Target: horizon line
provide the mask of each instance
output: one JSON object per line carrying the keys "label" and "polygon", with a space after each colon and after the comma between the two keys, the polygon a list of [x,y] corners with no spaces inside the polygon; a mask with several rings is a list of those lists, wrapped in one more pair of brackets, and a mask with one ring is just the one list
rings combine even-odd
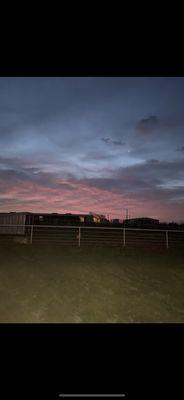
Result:
{"label": "horizon line", "polygon": [[[90,212],[91,211],[86,212],[82,211],[84,212],[52,212],[30,211],[0,211],[0,215],[2,213],[8,213],[6,214],[15,213],[21,213],[38,214],[63,215],[86,215],[93,215],[104,216],[107,220],[109,215],[117,215],[116,213],[106,212],[108,213]],[[114,219],[124,220],[135,219],[141,219],[146,218],[158,220],[161,223],[176,223],[180,224],[184,223],[184,219],[178,220],[171,220],[167,221],[165,220],[161,220],[157,217],[158,218],[145,216],[134,217],[136,216],[129,218],[111,218]]]}

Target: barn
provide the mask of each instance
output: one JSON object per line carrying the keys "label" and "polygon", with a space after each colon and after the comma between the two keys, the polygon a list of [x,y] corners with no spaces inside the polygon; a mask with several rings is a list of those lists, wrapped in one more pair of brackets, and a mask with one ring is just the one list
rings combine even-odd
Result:
{"label": "barn", "polygon": [[11,212],[9,213],[0,213],[0,234],[9,234],[24,235],[26,232],[26,225],[32,224],[31,223],[31,213],[25,212]]}
{"label": "barn", "polygon": [[3,240],[12,239],[15,241],[22,241],[26,243],[28,241],[27,238],[30,234],[31,227],[30,226],[32,222],[32,214],[28,212],[12,212],[8,213],[0,213],[0,239]]}

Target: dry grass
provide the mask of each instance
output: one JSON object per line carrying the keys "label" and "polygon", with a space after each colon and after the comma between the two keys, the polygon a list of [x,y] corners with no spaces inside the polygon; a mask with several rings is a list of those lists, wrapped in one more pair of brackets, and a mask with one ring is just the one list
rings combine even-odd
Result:
{"label": "dry grass", "polygon": [[61,248],[57,246],[40,246],[15,244],[1,246],[0,281],[0,322],[184,322],[184,250],[159,250],[127,249],[113,248],[109,249],[101,248]]}

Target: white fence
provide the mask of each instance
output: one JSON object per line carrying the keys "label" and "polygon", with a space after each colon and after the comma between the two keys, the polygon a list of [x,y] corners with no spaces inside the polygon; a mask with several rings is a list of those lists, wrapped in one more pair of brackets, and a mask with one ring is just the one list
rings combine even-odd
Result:
{"label": "white fence", "polygon": [[[81,247],[82,246],[88,246],[92,245],[99,246],[119,246],[123,247],[128,246],[156,246],[168,248],[173,247],[184,247],[184,231],[176,230],[141,229],[135,229],[123,227],[112,227],[78,226],[61,226],[39,225],[4,225],[0,225],[0,242],[9,241],[19,242],[32,244],[33,243],[52,243],[62,245],[69,245]],[[25,227],[21,230],[21,226]]]}

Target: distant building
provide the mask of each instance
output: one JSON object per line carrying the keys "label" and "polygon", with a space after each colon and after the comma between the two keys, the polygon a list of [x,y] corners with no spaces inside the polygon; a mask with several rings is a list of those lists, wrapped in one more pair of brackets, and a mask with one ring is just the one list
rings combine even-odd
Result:
{"label": "distant building", "polygon": [[109,221],[105,216],[105,215],[93,213],[90,213],[89,215],[94,223],[108,223]]}
{"label": "distant building", "polygon": [[144,218],[136,218],[126,219],[122,222],[128,227],[155,227],[159,225],[159,221],[160,220],[147,217],[142,217]]}

